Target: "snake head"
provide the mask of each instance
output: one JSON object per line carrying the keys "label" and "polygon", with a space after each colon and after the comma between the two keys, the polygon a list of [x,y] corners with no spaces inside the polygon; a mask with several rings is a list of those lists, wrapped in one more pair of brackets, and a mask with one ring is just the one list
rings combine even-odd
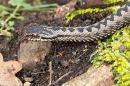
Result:
{"label": "snake head", "polygon": [[49,27],[45,26],[32,26],[32,27],[26,30],[26,35],[29,36],[36,36],[41,38],[42,39],[54,39],[58,37],[58,34],[54,33],[53,30],[52,31]]}

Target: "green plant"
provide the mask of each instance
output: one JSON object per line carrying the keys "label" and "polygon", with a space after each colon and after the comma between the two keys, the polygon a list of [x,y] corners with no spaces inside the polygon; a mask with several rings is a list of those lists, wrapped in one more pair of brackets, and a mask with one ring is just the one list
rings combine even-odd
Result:
{"label": "green plant", "polygon": [[114,4],[118,2],[125,2],[125,0],[104,0],[104,4],[109,5],[110,4]]}
{"label": "green plant", "polygon": [[33,0],[39,4],[41,4],[41,0]]}
{"label": "green plant", "polygon": [[92,61],[93,64],[98,67],[99,66],[104,63],[106,63],[104,62],[110,63],[111,73],[115,76],[115,80],[118,82],[113,86],[129,86],[130,84],[130,27],[125,27],[127,28],[124,28],[116,32],[111,38],[107,39],[107,41],[103,43],[99,42],[99,47],[97,51],[95,51],[91,57],[93,56],[95,57]]}
{"label": "green plant", "polygon": [[110,11],[113,12],[120,8],[120,6],[112,6],[114,7],[109,7],[104,9],[98,8],[94,8],[82,9],[72,12],[70,12],[66,14],[65,13],[65,18],[67,23],[71,21],[72,19],[73,21],[73,17],[74,18],[78,15],[84,15],[86,13],[97,13],[106,11]]}
{"label": "green plant", "polygon": [[23,20],[24,19],[19,13],[18,15],[18,11],[24,11],[22,10],[26,11],[24,10],[28,11],[41,10],[54,10],[54,7],[58,5],[56,4],[49,4],[37,6],[32,6],[29,4],[23,2],[23,0],[9,0],[8,3],[9,4],[13,6],[14,7],[16,8],[11,8],[1,5],[0,6],[1,10],[0,8],[1,15],[0,13],[0,20],[1,18],[0,23],[0,35],[11,36],[12,36],[11,32],[9,32],[14,30],[14,21],[11,19],[18,19]]}

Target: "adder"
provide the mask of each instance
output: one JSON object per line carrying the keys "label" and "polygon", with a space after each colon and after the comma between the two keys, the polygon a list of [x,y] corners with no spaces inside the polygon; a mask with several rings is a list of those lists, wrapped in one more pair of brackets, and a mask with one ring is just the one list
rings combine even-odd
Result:
{"label": "adder", "polygon": [[33,26],[27,29],[25,33],[26,33],[26,36],[28,36],[28,39],[31,40],[49,41],[92,41],[97,40],[112,34],[113,33],[118,29],[124,25],[124,23],[129,22],[130,18],[130,2],[127,2],[126,4],[122,6],[122,7],[112,14],[106,18],[99,22],[88,26],[82,27],[62,27],[46,26]]}

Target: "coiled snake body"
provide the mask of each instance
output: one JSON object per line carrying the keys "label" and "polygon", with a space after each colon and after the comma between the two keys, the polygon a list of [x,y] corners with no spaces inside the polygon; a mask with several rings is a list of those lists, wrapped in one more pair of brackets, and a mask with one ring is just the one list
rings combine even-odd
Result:
{"label": "coiled snake body", "polygon": [[[34,40],[49,41],[92,41],[97,40],[108,35],[110,35],[115,31],[121,27],[124,23],[129,21],[130,19],[130,2],[127,2],[127,3],[114,13],[109,16],[103,20],[99,22],[89,26],[83,27],[58,27],[50,26],[52,27],[48,26],[33,26],[30,28],[26,30],[26,34],[30,40]],[[33,36],[34,34],[35,36],[35,37]]]}

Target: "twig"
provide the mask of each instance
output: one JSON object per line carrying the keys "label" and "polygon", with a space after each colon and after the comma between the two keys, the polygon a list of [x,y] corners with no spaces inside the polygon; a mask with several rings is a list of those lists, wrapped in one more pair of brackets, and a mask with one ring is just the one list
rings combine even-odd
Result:
{"label": "twig", "polygon": [[49,81],[49,85],[48,86],[52,85],[51,84],[53,71],[52,68],[52,61],[50,61],[49,64],[49,70],[50,74]]}
{"label": "twig", "polygon": [[64,78],[70,74],[68,73],[72,73],[70,72],[67,73],[63,75],[58,79],[49,86],[55,86],[58,82]]}
{"label": "twig", "polygon": [[79,58],[86,53],[88,49],[85,49],[85,50],[82,54],[77,57],[78,58]]}

